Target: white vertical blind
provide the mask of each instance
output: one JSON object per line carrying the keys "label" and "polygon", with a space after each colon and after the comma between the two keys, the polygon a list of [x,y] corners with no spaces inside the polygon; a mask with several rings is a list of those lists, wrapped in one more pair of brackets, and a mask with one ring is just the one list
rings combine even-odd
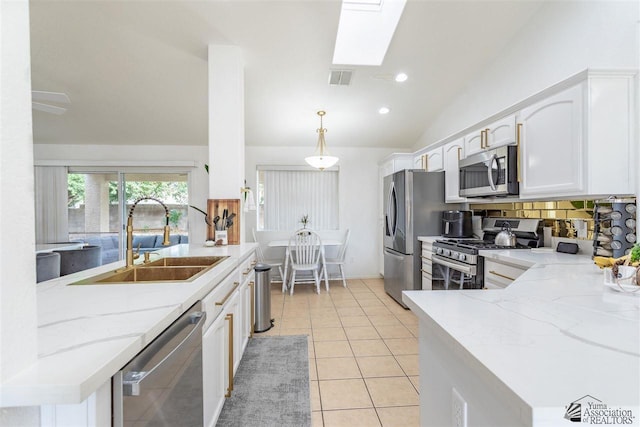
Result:
{"label": "white vertical blind", "polygon": [[333,171],[264,170],[264,230],[294,230],[302,227],[300,220],[304,215],[308,215],[309,221],[307,227],[316,230],[339,229],[338,200],[338,171]]}
{"label": "white vertical blind", "polygon": [[35,166],[35,214],[36,222],[35,226],[36,234],[36,243],[41,244],[59,242],[65,242],[69,240],[68,229],[68,192],[67,171],[67,167],[51,166]]}

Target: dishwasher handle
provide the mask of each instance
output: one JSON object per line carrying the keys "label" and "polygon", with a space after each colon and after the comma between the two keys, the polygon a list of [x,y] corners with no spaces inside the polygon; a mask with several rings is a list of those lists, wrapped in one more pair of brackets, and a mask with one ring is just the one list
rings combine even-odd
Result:
{"label": "dishwasher handle", "polygon": [[[162,334],[163,342],[170,340],[188,328],[192,329],[183,340],[177,345],[159,362],[150,369],[138,371],[134,370],[123,373],[123,378],[122,383],[124,396],[139,396],[142,382],[150,375],[164,364],[167,363],[184,348],[191,344],[194,339],[201,339],[201,329],[206,318],[206,313],[198,311],[188,316],[188,324],[174,329],[170,328]],[[152,349],[153,343],[149,347],[150,353],[144,356],[146,359],[150,359],[156,355],[162,347],[156,349]]]}

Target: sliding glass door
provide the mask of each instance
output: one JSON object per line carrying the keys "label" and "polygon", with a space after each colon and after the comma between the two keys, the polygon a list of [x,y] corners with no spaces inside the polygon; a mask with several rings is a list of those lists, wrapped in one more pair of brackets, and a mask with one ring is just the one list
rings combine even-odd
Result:
{"label": "sliding glass door", "polygon": [[[142,197],[152,197],[161,201],[167,206],[172,237],[172,243],[188,243],[188,177],[186,173],[170,173],[82,171],[74,170],[68,173],[68,205],[69,241],[80,241],[102,247],[102,264],[116,261],[124,257],[126,236],[124,231],[130,210],[136,200]],[[155,235],[162,235],[165,218],[165,209],[155,201],[143,200],[136,206],[133,219],[134,235],[144,236],[137,239],[148,243]]]}

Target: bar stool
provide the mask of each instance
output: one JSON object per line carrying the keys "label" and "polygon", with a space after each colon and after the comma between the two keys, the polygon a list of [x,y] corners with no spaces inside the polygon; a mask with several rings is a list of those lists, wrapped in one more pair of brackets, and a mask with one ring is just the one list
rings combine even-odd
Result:
{"label": "bar stool", "polygon": [[60,275],[64,276],[73,273],[91,268],[93,268],[101,265],[101,247],[88,245],[80,249],[53,251],[60,254]]}

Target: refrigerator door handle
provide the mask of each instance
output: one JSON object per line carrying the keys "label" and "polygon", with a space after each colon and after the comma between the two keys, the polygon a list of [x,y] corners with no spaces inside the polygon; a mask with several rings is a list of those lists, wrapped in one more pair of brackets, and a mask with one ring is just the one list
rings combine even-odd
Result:
{"label": "refrigerator door handle", "polygon": [[392,181],[389,191],[387,213],[387,228],[391,237],[395,239],[396,226],[397,206],[395,187],[395,183]]}

